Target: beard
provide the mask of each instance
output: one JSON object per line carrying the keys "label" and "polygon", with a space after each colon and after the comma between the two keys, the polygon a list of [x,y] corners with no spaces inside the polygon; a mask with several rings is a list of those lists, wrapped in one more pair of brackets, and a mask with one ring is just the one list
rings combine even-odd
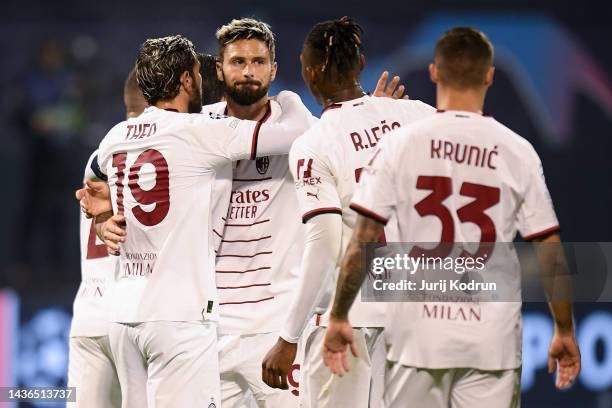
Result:
{"label": "beard", "polygon": [[[253,80],[244,80],[242,81],[238,81],[231,85],[224,81],[225,94],[238,104],[244,106],[251,105],[267,95],[270,85],[270,80],[264,85],[261,81]],[[256,88],[247,87],[244,85],[255,85]]]}
{"label": "beard", "polygon": [[188,113],[200,113],[202,110],[202,96],[201,89],[195,85],[195,80],[193,83],[191,97],[188,104]]}

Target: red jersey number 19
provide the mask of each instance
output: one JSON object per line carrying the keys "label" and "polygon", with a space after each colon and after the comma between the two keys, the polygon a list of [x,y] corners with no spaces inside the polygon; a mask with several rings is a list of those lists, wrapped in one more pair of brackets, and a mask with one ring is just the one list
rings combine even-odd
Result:
{"label": "red jersey number 19", "polygon": [[[158,151],[154,149],[148,149],[140,153],[126,176],[128,181],[127,185],[136,202],[140,204],[131,208],[132,213],[139,222],[146,226],[153,226],[162,222],[169,212],[170,204],[168,163],[162,154]],[[125,210],[124,205],[124,187],[127,153],[117,153],[113,155],[112,166],[117,169],[117,204],[118,214],[123,215]],[[139,184],[139,173],[143,165],[150,164],[155,168],[155,183],[152,188],[145,190]],[[142,206],[149,206],[154,205],[153,209],[149,211],[145,210]]]}

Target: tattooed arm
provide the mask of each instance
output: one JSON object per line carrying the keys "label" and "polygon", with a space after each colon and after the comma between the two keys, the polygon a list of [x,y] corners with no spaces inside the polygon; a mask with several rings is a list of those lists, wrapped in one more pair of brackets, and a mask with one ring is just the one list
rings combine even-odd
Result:
{"label": "tattooed arm", "polygon": [[331,317],[340,320],[347,320],[349,310],[361,286],[366,274],[366,269],[363,260],[361,244],[368,243],[375,243],[382,232],[384,227],[381,223],[369,218],[358,216],[357,224],[352,236],[341,265],[341,272],[338,279],[337,284],[333,307],[331,313]]}
{"label": "tattooed arm", "polygon": [[336,293],[322,352],[325,365],[335,374],[342,376],[349,368],[347,353],[347,346],[350,346],[353,356],[357,355],[351,324],[348,320],[348,313],[365,277],[366,270],[363,260],[361,244],[376,242],[385,227],[380,222],[359,215],[356,227],[342,262],[341,271],[337,284]]}

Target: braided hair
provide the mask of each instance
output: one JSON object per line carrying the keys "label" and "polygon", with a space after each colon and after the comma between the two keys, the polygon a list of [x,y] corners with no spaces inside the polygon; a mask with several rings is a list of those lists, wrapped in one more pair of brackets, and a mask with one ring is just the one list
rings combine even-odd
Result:
{"label": "braided hair", "polygon": [[358,68],[361,54],[363,53],[363,49],[361,37],[363,30],[361,26],[352,18],[345,16],[339,19],[326,21],[316,24],[312,29],[306,38],[305,45],[309,47],[315,58],[319,59],[322,63],[321,70],[329,80],[335,74],[341,81],[351,71]]}

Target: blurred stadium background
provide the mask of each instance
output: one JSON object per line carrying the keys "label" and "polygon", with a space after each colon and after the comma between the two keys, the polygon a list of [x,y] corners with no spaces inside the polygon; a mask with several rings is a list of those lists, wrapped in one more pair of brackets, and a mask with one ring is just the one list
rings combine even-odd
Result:
{"label": "blurred stadium background", "polygon": [[[458,24],[477,26],[488,34],[496,47],[497,78],[486,103],[488,112],[532,142],[543,160],[548,183],[562,226],[562,239],[577,242],[612,241],[612,93],[611,12],[604,4],[574,1],[476,0],[358,2],[349,0],[320,2],[232,1],[134,2],[19,1],[0,6],[0,49],[4,56],[0,69],[0,169],[7,186],[1,204],[0,266],[0,385],[61,385],[65,383],[71,304],[79,282],[78,209],[72,193],[79,184],[86,159],[109,128],[123,118],[122,84],[133,63],[138,46],[145,38],[181,33],[192,39],[200,50],[215,53],[214,30],[232,18],[252,16],[270,23],[277,36],[278,77],[272,90],[290,89],[299,92],[315,115],[320,112],[301,81],[298,56],[304,36],[315,22],[350,14],[364,26],[367,63],[362,82],[370,90],[383,68],[401,75],[411,97],[435,104],[434,90],[426,71],[435,41],[445,29]],[[554,391],[553,380],[546,372],[546,353],[552,327],[545,304],[525,304],[524,335],[523,398],[524,407],[612,407],[612,306],[608,303],[584,303],[576,305],[577,333],[582,350],[583,370],[574,388],[562,393]]]}

